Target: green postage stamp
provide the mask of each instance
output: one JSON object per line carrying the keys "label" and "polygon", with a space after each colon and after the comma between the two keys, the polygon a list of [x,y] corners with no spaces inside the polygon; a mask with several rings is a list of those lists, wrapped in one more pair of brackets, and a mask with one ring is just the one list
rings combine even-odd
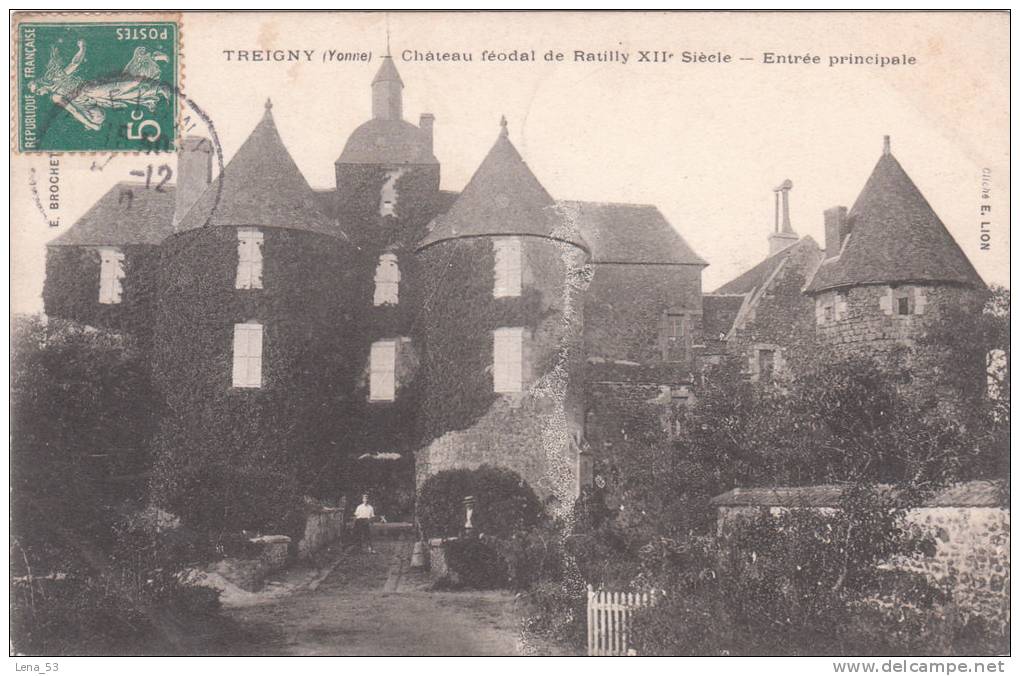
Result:
{"label": "green postage stamp", "polygon": [[99,151],[158,152],[175,150],[178,103],[178,25],[173,22],[35,22],[27,20],[17,26],[17,129],[19,150],[25,152]]}

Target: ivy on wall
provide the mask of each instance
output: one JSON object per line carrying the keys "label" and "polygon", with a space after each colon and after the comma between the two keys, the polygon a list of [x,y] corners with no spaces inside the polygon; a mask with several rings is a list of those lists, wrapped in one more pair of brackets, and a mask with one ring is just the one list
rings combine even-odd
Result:
{"label": "ivy on wall", "polygon": [[75,246],[51,246],[47,248],[46,275],[43,291],[44,308],[48,315],[68,319],[92,326],[125,332],[134,336],[143,350],[151,347],[155,298],[155,287],[159,266],[159,248],[151,245],[133,245],[120,247],[125,256],[121,303],[105,304],[99,302],[100,270],[100,256],[97,247]]}
{"label": "ivy on wall", "polygon": [[[259,530],[297,527],[301,496],[334,496],[339,482],[339,461],[345,453],[346,400],[352,376],[345,331],[354,319],[343,298],[352,273],[345,267],[342,241],[305,231],[263,228],[263,289],[236,290],[237,236],[235,228],[215,227],[176,234],[163,245],[154,352],[154,376],[167,402],[156,444],[155,498],[174,512],[198,522]],[[263,324],[263,387],[249,389],[232,387],[233,324],[251,321]],[[262,504],[252,495],[264,495]]]}

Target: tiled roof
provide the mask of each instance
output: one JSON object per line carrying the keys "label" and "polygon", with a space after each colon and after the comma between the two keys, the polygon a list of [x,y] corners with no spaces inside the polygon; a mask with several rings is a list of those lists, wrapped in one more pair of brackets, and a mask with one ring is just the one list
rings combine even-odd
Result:
{"label": "tiled roof", "polygon": [[174,186],[164,186],[160,192],[153,187],[147,189],[144,183],[120,182],[103,195],[70,229],[50,242],[51,246],[159,244],[173,232]]}
{"label": "tiled roof", "polygon": [[462,237],[489,235],[531,235],[557,238],[577,244],[587,249],[579,233],[562,218],[556,204],[528,167],[507,136],[505,126],[495,143],[460,195],[447,212],[432,221],[429,232],[420,246],[425,247],[440,241]]}
{"label": "tiled roof", "polygon": [[353,164],[415,165],[439,164],[431,149],[428,134],[416,126],[404,120],[375,118],[362,124],[351,134],[340,156],[336,162],[340,164]]}
{"label": "tiled roof", "polygon": [[642,263],[708,265],[670,224],[654,205],[559,201],[560,211],[566,219],[575,221],[582,237],[591,249],[593,263]]}
{"label": "tiled roof", "polygon": [[796,253],[799,247],[810,247],[819,248],[811,236],[805,236],[793,244],[766,258],[756,265],[732,280],[716,289],[713,294],[744,294],[760,288],[770,277],[779,265]]}
{"label": "tiled roof", "polygon": [[179,229],[184,230],[206,226],[265,226],[307,230],[332,235],[338,234],[335,227],[321,209],[315,194],[301,173],[283,143],[268,106],[262,119],[222,172],[205,191],[181,221]]}
{"label": "tiled roof", "polygon": [[809,285],[809,293],[849,285],[882,283],[949,282],[978,287],[985,286],[976,271],[937,215],[893,155],[888,152],[882,155],[847,217],[852,230],[839,256],[823,263]]}
{"label": "tiled roof", "polygon": [[720,335],[725,335],[729,333],[738,314],[747,297],[747,294],[705,294],[702,299],[703,309],[703,334],[706,340],[718,340]]}
{"label": "tiled roof", "polygon": [[[710,501],[711,505],[718,507],[837,507],[845,487],[841,485],[815,485],[799,487],[736,488],[715,497]],[[1002,504],[1001,487],[990,481],[971,481],[950,486],[938,492],[923,503],[923,507],[994,507]],[[879,486],[882,491],[891,491],[891,486]]]}

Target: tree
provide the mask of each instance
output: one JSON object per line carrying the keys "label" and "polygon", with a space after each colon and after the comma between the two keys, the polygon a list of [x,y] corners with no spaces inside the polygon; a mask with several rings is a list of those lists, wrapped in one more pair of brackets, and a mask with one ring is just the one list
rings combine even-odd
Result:
{"label": "tree", "polygon": [[157,402],[143,356],[131,340],[119,334],[60,320],[20,316],[13,320],[11,402],[12,427],[11,470],[13,536],[24,550],[39,558],[36,565],[52,566],[45,553],[52,552],[57,539],[51,526],[56,524],[98,545],[108,542],[111,536],[110,526],[122,501],[142,498],[148,461],[147,449],[153,428]]}
{"label": "tree", "polygon": [[940,390],[956,393],[959,401],[953,412],[976,439],[975,450],[961,469],[965,478],[999,478],[1009,481],[1010,371],[1010,289],[994,285],[981,307],[976,309],[962,305],[947,308],[920,341],[926,348],[940,351],[943,356],[936,383]]}

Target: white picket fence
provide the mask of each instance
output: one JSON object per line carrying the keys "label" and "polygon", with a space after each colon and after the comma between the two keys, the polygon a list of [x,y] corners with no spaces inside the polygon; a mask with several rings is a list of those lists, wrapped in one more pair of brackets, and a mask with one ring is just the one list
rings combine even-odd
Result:
{"label": "white picket fence", "polygon": [[628,628],[633,610],[651,605],[655,599],[649,592],[616,592],[604,590],[596,590],[588,584],[587,608],[588,656],[617,656],[629,654],[628,635]]}

